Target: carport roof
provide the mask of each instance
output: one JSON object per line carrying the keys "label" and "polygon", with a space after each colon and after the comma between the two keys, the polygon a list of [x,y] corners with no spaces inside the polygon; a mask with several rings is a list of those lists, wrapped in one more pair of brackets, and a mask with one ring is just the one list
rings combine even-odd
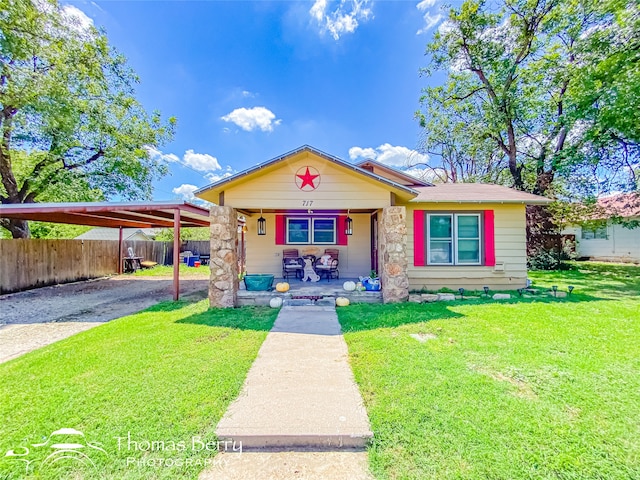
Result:
{"label": "carport roof", "polygon": [[0,205],[0,217],[27,220],[106,227],[155,228],[174,228],[174,213],[180,211],[180,227],[208,227],[210,223],[208,209],[186,202],[161,202],[98,202],[76,203],[44,203]]}

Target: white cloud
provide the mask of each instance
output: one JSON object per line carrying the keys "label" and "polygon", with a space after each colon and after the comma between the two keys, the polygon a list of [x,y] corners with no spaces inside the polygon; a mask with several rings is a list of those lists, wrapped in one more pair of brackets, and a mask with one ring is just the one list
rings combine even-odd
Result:
{"label": "white cloud", "polygon": [[363,159],[372,159],[384,164],[395,167],[405,167],[419,163],[427,163],[429,160],[429,156],[403,146],[392,146],[388,142],[376,148],[370,148],[352,147],[349,151],[349,155],[352,160]]}
{"label": "white cloud", "polygon": [[276,119],[276,115],[268,109],[264,107],[254,107],[249,109],[245,108],[239,108],[220,118],[226,122],[232,122],[241,128],[246,131],[252,131],[259,128],[260,130],[269,132],[273,131],[273,128],[281,123],[280,119]]}
{"label": "white cloud", "polygon": [[248,98],[252,98],[256,96],[255,94],[247,90],[244,90],[241,92],[243,97]]}
{"label": "white cloud", "polygon": [[373,17],[372,9],[368,7],[372,0],[340,0],[335,10],[328,12],[329,6],[329,0],[316,0],[309,11],[310,16],[320,25],[322,32],[328,31],[335,40],[339,39],[341,35],[355,32],[360,22],[365,22]]}
{"label": "white cloud", "polygon": [[213,173],[211,172],[206,174],[205,177],[210,183],[215,183],[219,181],[232,175],[233,175],[234,172],[229,165],[228,165],[225,173]]}
{"label": "white cloud", "polygon": [[67,21],[66,24],[78,32],[81,33],[89,31],[91,27],[93,27],[94,23],[92,19],[86,15],[83,11],[72,5],[64,5],[61,10],[64,16]]}
{"label": "white cloud", "polygon": [[375,159],[377,156],[375,149],[371,148],[353,147],[349,149],[349,155],[352,160],[355,160],[360,158],[365,159]]}
{"label": "white cloud", "polygon": [[143,148],[147,151],[151,159],[164,161],[170,163],[176,162],[180,162],[179,157],[174,154],[165,154],[159,150],[154,147],[147,145],[146,144]]}
{"label": "white cloud", "polygon": [[423,16],[425,24],[422,28],[418,30],[416,34],[418,35],[426,33],[434,27],[442,20],[443,16],[440,14],[431,15],[428,11]]}
{"label": "white cloud", "polygon": [[222,169],[216,157],[214,157],[208,154],[196,153],[191,149],[187,150],[184,154],[182,159],[172,153],[164,153],[156,148],[147,145],[143,147],[148,153],[150,158],[157,161],[163,161],[169,163],[178,163],[200,172],[209,172]]}
{"label": "white cloud", "polygon": [[433,13],[429,11],[439,0],[423,0],[416,5],[417,9],[423,12],[423,17],[424,23],[423,27],[418,30],[416,34],[418,35],[423,34],[427,32],[437,25],[443,18],[442,14],[438,13]]}
{"label": "white cloud", "polygon": [[432,7],[436,4],[438,0],[422,0],[422,1],[418,3],[416,7],[421,11],[425,11]]}
{"label": "white cloud", "polygon": [[172,192],[177,195],[179,195],[186,201],[195,201],[194,191],[198,189],[198,187],[194,185],[188,184],[183,184],[178,187],[172,189]]}
{"label": "white cloud", "polygon": [[214,157],[208,154],[195,153],[192,149],[186,151],[183,157],[183,164],[188,166],[198,171],[209,171],[220,170],[221,167],[216,157]]}

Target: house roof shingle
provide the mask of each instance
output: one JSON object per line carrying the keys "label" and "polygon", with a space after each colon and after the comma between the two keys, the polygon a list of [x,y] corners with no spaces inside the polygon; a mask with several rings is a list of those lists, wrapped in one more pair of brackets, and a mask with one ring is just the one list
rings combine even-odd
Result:
{"label": "house roof shingle", "polygon": [[447,183],[424,187],[413,187],[419,192],[418,196],[411,200],[412,203],[499,203],[532,204],[544,205],[552,202],[552,200],[545,197],[516,190],[499,185],[476,183]]}
{"label": "house roof shingle", "polygon": [[626,218],[640,216],[640,193],[629,193],[625,194],[620,194],[608,197],[598,198],[597,205],[604,210],[605,214],[610,216],[614,215]]}

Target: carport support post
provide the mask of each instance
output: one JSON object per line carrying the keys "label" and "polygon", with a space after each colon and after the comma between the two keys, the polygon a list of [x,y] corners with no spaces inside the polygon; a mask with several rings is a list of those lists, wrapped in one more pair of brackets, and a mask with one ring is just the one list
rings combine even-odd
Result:
{"label": "carport support post", "polygon": [[119,228],[118,255],[118,263],[117,270],[118,274],[122,274],[123,272],[123,229],[121,225]]}
{"label": "carport support post", "polygon": [[176,301],[179,299],[179,278],[180,256],[180,209],[174,209],[174,234],[173,257],[173,300]]}

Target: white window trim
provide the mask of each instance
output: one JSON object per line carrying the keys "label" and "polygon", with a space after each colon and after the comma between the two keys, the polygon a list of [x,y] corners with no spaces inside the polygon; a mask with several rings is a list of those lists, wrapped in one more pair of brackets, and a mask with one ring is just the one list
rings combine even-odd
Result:
{"label": "white window trim", "polygon": [[[286,244],[295,245],[337,245],[337,219],[330,217],[286,217],[285,221],[286,225]],[[306,220],[308,227],[309,237],[309,242],[293,242],[289,241],[289,220]],[[329,220],[333,222],[333,242],[314,242],[314,225],[316,220]]]}
{"label": "white window trim", "polygon": [[[481,213],[432,212],[427,214],[426,223],[426,228],[427,234],[426,239],[427,257],[426,255],[427,265],[440,266],[478,266],[483,265],[483,219]],[[439,262],[432,262],[430,259],[430,247],[431,243],[430,220],[430,216],[447,216],[452,217],[452,235],[451,239],[452,245],[452,261],[447,263]],[[459,249],[458,246],[458,216],[474,216],[478,218],[478,238],[463,238],[463,240],[477,240],[479,245],[478,256],[479,262],[460,262],[458,256]]]}

